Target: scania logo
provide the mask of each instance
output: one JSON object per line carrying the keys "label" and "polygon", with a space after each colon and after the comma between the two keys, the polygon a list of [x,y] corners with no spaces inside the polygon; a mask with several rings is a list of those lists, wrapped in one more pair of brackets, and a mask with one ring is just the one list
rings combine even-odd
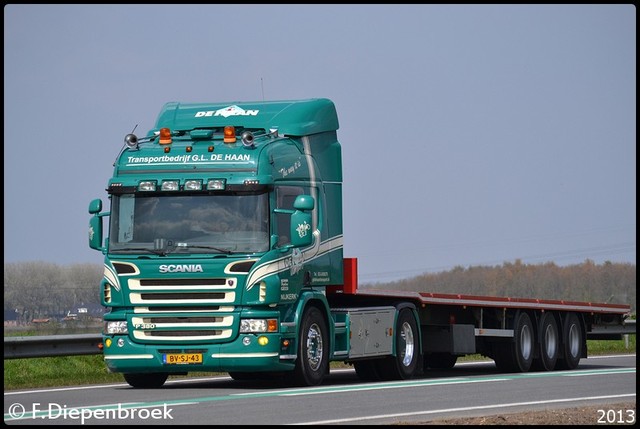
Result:
{"label": "scania logo", "polygon": [[173,273],[194,272],[203,272],[203,267],[199,264],[172,264],[166,265],[164,264],[159,266],[159,273]]}

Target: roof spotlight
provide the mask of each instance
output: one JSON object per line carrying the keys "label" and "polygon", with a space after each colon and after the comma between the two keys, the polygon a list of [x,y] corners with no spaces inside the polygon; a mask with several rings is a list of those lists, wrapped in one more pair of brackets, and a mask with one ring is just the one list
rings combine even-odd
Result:
{"label": "roof spotlight", "polygon": [[249,147],[253,147],[254,145],[254,136],[252,132],[247,130],[248,131],[244,131],[241,135],[241,139],[244,146]]}
{"label": "roof spotlight", "polygon": [[136,135],[134,134],[127,134],[125,137],[125,143],[127,147],[134,150],[138,148],[138,139]]}

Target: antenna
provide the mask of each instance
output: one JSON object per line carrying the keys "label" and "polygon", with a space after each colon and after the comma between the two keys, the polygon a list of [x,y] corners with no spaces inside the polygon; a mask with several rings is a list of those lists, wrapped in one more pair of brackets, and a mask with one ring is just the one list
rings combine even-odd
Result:
{"label": "antenna", "polygon": [[[126,136],[125,137],[125,143],[116,157],[116,158],[114,161],[113,166],[115,167],[116,164],[118,159],[128,145],[127,144],[127,137],[129,137],[129,135],[128,135]],[[134,142],[137,142],[137,137],[134,135],[133,134],[137,128],[138,124],[136,124],[133,129],[130,135],[133,135],[134,140],[135,138]]]}
{"label": "antenna", "polygon": [[263,79],[261,76],[261,81],[262,95],[262,99],[264,103],[264,90]]}

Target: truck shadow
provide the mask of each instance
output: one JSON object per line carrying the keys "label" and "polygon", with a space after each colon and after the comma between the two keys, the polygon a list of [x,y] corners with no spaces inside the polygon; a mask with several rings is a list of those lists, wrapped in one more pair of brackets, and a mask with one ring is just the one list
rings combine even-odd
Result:
{"label": "truck shadow", "polygon": [[[228,374],[214,375],[210,377],[175,379],[169,379],[161,389],[210,389],[214,388],[243,390],[250,389],[255,390],[296,389],[304,387],[292,382],[293,378],[292,374],[281,373],[277,374],[266,375],[259,379],[234,380]],[[456,364],[454,368],[434,370],[430,369],[412,379],[413,380],[436,379],[444,379],[454,377],[465,377],[495,375],[503,374],[508,375],[514,375],[514,373],[505,373],[498,370],[493,361],[484,361],[480,362],[466,362]],[[372,383],[382,383],[380,382],[364,381],[359,378],[353,368],[337,368],[332,370],[320,386],[305,386],[309,387],[327,387],[339,385],[350,385]],[[616,366],[606,365],[594,360],[582,359],[577,370],[590,370],[616,368]]]}

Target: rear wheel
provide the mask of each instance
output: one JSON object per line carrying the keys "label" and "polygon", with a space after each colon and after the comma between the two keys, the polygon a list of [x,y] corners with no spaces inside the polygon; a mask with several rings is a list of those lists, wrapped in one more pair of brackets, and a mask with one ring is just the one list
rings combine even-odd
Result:
{"label": "rear wheel", "polygon": [[296,383],[303,386],[321,384],[325,376],[329,371],[329,345],[326,322],[320,311],[314,307],[309,307],[303,314],[297,353],[297,358],[294,373]]}
{"label": "rear wheel", "polygon": [[396,356],[389,356],[383,359],[375,361],[378,373],[383,380],[389,380],[408,379],[414,376],[418,367],[419,350],[418,345],[418,330],[417,323],[411,309],[405,308],[399,312],[396,324],[395,333]]}
{"label": "rear wheel", "polygon": [[530,318],[526,312],[518,312],[515,317],[514,328],[514,337],[512,341],[495,343],[494,358],[496,365],[501,371],[510,372],[527,372],[531,368],[533,360],[535,343],[534,328]]}
{"label": "rear wheel", "polygon": [[574,313],[568,313],[565,318],[563,328],[561,354],[557,366],[561,369],[576,369],[583,354],[584,338],[582,328],[578,316]]}
{"label": "rear wheel", "polygon": [[129,373],[127,374],[123,374],[124,378],[129,385],[135,388],[159,388],[164,384],[168,377],[168,373]]}

